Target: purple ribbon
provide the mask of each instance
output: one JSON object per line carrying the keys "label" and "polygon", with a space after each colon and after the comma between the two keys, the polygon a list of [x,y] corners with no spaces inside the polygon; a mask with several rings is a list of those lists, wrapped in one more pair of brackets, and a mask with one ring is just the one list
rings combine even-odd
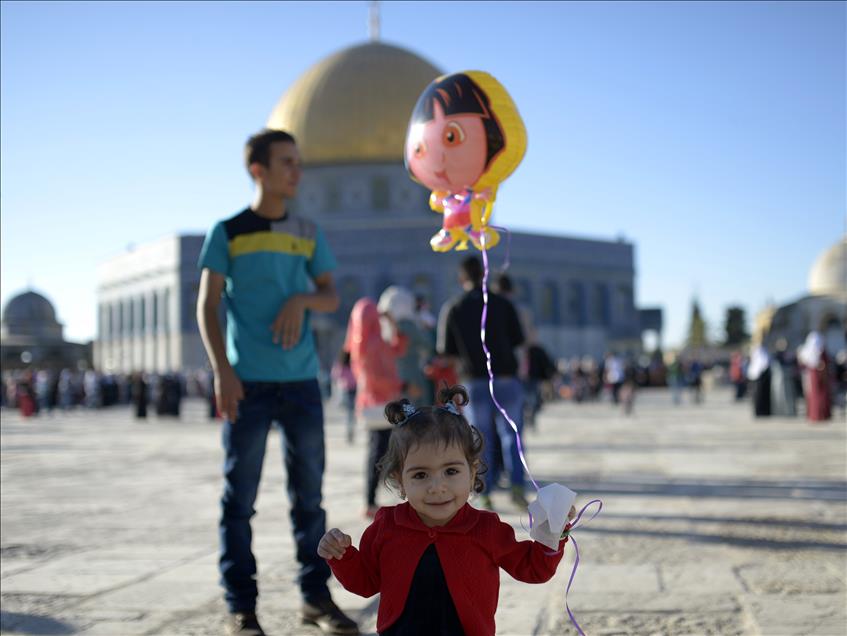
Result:
{"label": "purple ribbon", "polygon": [[595,503],[600,504],[595,513],[585,523],[592,521],[600,512],[603,505],[601,499],[594,499],[586,504],[579,512],[570,528],[568,535],[574,546],[575,554],[575,560],[566,590],[565,598],[566,608],[568,614],[571,621],[581,636],[586,636],[578,623],[568,604],[568,596],[580,561],[578,544],[573,536],[573,531],[580,522],[583,514],[589,506]]}
{"label": "purple ribbon", "polygon": [[[485,341],[488,304],[488,280],[490,273],[489,263],[485,243],[486,237],[484,227],[480,236],[484,268],[484,272],[482,284],[483,298],[483,306],[480,329],[481,342],[486,358],[486,364],[489,380],[488,385],[490,394],[495,405],[513,429],[515,436],[519,456],[525,470],[536,490],[540,489],[529,468],[523,450],[521,436],[517,426],[506,411],[498,401],[494,392],[494,377],[490,352]],[[573,543],[575,552],[575,560],[566,589],[565,600],[566,608],[569,618],[581,636],[586,636],[575,617],[568,604],[568,596],[580,561],[578,545],[572,531],[580,524],[583,515],[590,505],[597,503],[599,507],[586,522],[593,520],[602,510],[602,500],[594,499],[586,504],[579,512],[569,530],[568,536]],[[504,228],[492,226],[499,230],[505,231],[508,237],[507,252],[503,270],[508,267],[511,238],[510,233]],[[530,514],[530,528],[533,522]]]}
{"label": "purple ribbon", "polygon": [[515,436],[519,457],[528,476],[535,488],[539,491],[539,487],[532,474],[527,463],[523,449],[520,433],[517,426],[496,398],[494,391],[494,377],[490,352],[485,341],[488,304],[488,280],[490,272],[487,251],[485,244],[486,235],[484,227],[480,236],[484,267],[482,286],[483,296],[483,306],[480,331],[482,347],[486,357],[486,365],[489,378],[489,392],[495,405],[513,429]]}

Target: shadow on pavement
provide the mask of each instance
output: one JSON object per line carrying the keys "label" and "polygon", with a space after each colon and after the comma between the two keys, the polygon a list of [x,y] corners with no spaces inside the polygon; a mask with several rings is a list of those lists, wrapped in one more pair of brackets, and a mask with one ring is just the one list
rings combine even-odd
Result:
{"label": "shadow on pavement", "polygon": [[605,495],[619,495],[685,497],[701,497],[755,499],[784,499],[838,501],[847,501],[847,481],[819,481],[809,480],[789,481],[727,480],[709,479],[685,481],[668,481],[664,476],[657,476],[648,480],[642,475],[635,476],[619,480],[597,479],[590,476],[555,476],[543,475],[536,475],[537,481],[548,483],[555,482],[565,484],[570,488],[593,498]]}
{"label": "shadow on pavement", "polygon": [[685,521],[707,523],[718,523],[724,525],[744,525],[772,527],[780,526],[814,530],[831,531],[835,532],[847,530],[847,524],[830,523],[803,521],[781,518],[755,518],[741,517],[735,518],[715,516],[711,517],[703,517],[680,515],[619,514],[602,512],[603,519],[617,519],[655,521]]}
{"label": "shadow on pavement", "polygon": [[49,617],[17,613],[12,612],[0,611],[0,630],[13,634],[46,635],[60,635],[77,633],[77,629],[73,626]]}
{"label": "shadow on pavement", "polygon": [[617,529],[609,528],[599,528],[595,526],[584,526],[579,528],[579,532],[595,534],[637,536],[666,539],[681,539],[701,543],[715,543],[723,545],[768,550],[834,550],[843,552],[847,547],[846,543],[818,542],[786,539],[788,540],[757,538],[720,534],[700,534],[693,532],[676,532],[643,530],[635,529],[630,527]]}

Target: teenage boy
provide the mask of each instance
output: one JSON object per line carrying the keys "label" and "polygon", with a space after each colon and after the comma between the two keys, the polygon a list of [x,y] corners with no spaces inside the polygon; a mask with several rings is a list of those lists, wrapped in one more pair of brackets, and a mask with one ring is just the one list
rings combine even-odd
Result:
{"label": "teenage boy", "polygon": [[[318,542],[325,532],[325,513],[321,506],[325,451],[321,394],[317,380],[318,360],[310,324],[310,312],[335,312],[339,303],[332,276],[335,260],[318,225],[287,210],[286,201],[295,196],[302,171],[294,137],[283,131],[264,130],[248,139],[245,149],[246,167],[256,186],[254,203],[231,218],[216,223],[207,236],[200,257],[201,276],[197,312],[201,335],[213,369],[215,397],[223,418],[224,486],[220,524],[220,575],[229,611],[228,633],[243,636],[264,636],[256,617],[257,567],[251,548],[251,526],[269,429],[274,420],[281,428],[291,510],[290,515],[300,569],[298,579],[303,599],[302,619],[329,634],[359,634],[357,625],[333,603],[327,585],[331,570],[317,554]],[[220,298],[225,297],[227,313],[226,345],[217,316]]]}

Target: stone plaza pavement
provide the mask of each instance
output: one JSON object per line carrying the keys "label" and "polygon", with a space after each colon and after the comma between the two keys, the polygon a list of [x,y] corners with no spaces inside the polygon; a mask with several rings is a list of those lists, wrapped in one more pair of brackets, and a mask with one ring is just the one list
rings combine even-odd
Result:
{"label": "stone plaza pavement", "polygon": [[[734,404],[723,389],[707,395],[705,404],[673,406],[666,391],[640,392],[634,417],[626,418],[609,403],[549,405],[540,417],[537,430],[526,433],[528,461],[538,482],[558,481],[579,492],[582,504],[598,496],[605,503],[600,517],[576,531],[582,560],[568,603],[587,634],[845,634],[847,549],[846,429],[844,418],[814,427],[801,419],[752,419],[749,404]],[[15,412],[4,411],[0,428],[2,479],[0,584],[3,634],[210,635],[222,633],[224,609],[216,573],[218,500],[220,488],[219,423],[205,420],[203,403],[188,400],[182,419],[133,420],[128,409],[77,412],[22,421]],[[318,636],[319,631],[300,625],[297,614],[299,603],[278,432],[272,432],[254,524],[254,546],[259,564],[260,619],[270,635]],[[575,634],[564,608],[564,592],[575,554],[569,545],[557,576],[545,585],[520,584],[503,573],[497,633],[512,636]],[[324,492],[329,522],[358,538],[366,525],[362,518],[364,438],[346,445],[339,407],[327,405],[328,466]],[[374,630],[377,600],[355,597],[332,583],[337,602],[362,622],[363,633]],[[498,512],[525,539],[527,518],[516,513],[504,493],[493,498]],[[382,504],[396,501],[389,492],[380,493]]]}

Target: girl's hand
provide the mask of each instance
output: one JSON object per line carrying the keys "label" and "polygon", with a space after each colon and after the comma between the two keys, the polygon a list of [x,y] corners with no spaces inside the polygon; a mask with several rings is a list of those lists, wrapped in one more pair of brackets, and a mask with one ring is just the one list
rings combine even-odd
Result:
{"label": "girl's hand", "polygon": [[332,528],[321,538],[317,551],[319,556],[325,559],[335,558],[340,560],[343,556],[347,548],[351,546],[352,542],[351,537],[336,528]]}
{"label": "girl's hand", "polygon": [[560,539],[568,539],[571,528],[571,522],[576,516],[576,510],[574,506],[572,506],[568,514],[568,522],[565,526]]}

